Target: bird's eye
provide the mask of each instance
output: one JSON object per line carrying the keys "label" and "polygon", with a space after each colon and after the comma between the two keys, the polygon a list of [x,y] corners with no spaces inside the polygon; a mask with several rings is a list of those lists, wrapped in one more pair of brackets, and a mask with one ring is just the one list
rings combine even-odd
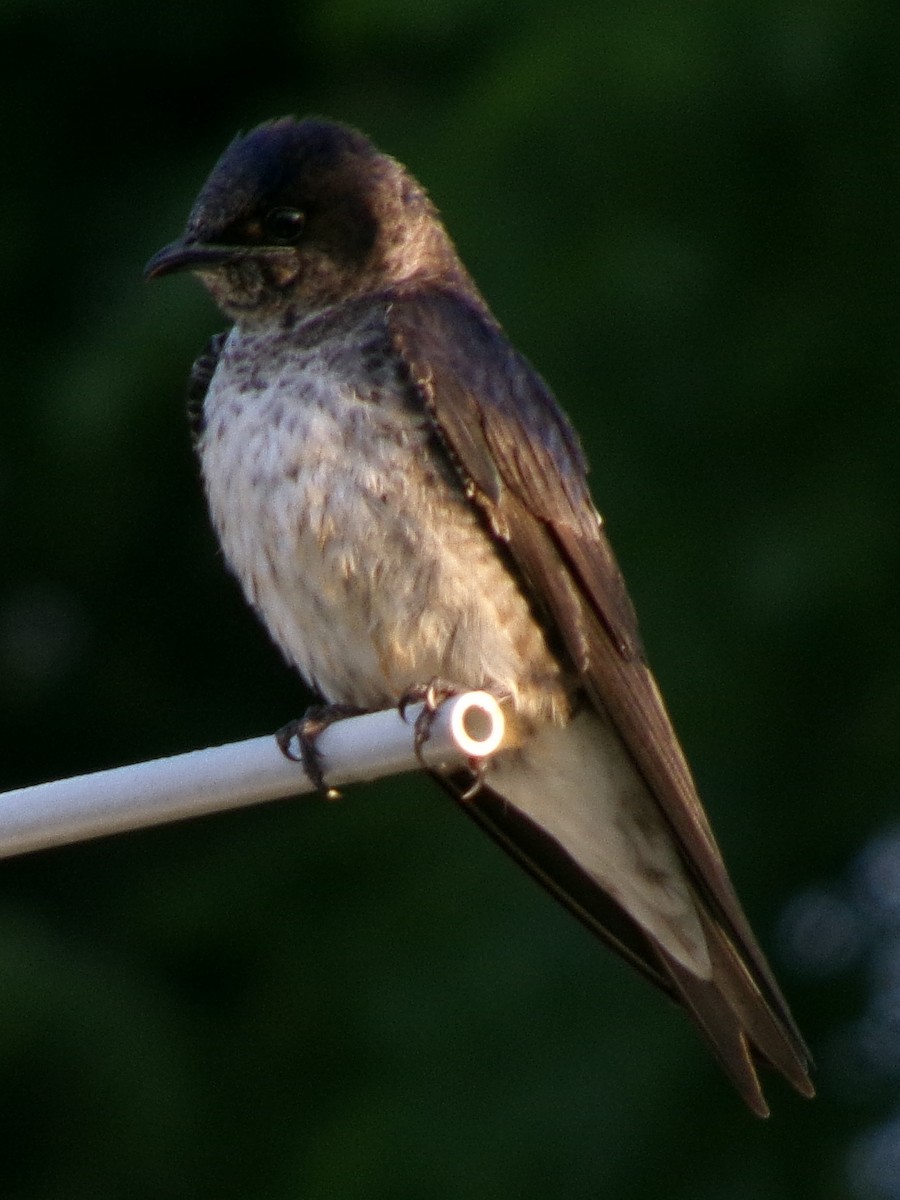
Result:
{"label": "bird's eye", "polygon": [[285,207],[279,207],[271,210],[264,219],[263,228],[266,238],[277,244],[289,245],[295,243],[301,236],[305,222],[305,215],[301,210]]}

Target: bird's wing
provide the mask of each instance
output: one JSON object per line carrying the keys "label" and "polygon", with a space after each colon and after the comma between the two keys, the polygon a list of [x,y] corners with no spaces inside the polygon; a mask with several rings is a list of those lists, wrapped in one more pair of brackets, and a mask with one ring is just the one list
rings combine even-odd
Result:
{"label": "bird's wing", "polygon": [[[419,400],[430,415],[438,437],[494,536],[504,543],[521,573],[528,596],[564,645],[591,701],[609,717],[669,826],[697,894],[711,951],[722,975],[728,975],[731,1009],[741,1009],[736,1040],[746,1064],[725,1063],[734,1078],[750,1064],[742,1033],[802,1091],[809,1092],[808,1053],[734,891],[656,685],[644,660],[635,616],[620,572],[587,489],[585,460],[576,435],[545,384],[481,306],[447,290],[421,287],[392,295],[385,311],[390,336]],[[562,881],[559,858],[544,868],[538,831],[525,837],[521,823],[489,800],[469,805],[472,814],[563,901],[632,962],[686,1004],[723,1059],[738,1053],[714,1028],[719,1010],[697,981],[628,919],[616,922],[608,914],[617,907],[606,895],[591,897],[591,880]],[[758,1093],[745,1078],[739,1084],[754,1108],[765,1110]]]}
{"label": "bird's wing", "polygon": [[228,335],[226,332],[220,332],[210,338],[201,353],[193,363],[186,388],[186,409],[192,442],[196,446],[203,432],[203,405],[223,347]]}

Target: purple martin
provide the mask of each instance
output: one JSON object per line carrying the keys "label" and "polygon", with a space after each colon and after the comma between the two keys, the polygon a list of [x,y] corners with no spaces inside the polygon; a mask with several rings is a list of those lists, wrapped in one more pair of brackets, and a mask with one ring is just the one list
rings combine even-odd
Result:
{"label": "purple martin", "polygon": [[688,1011],[751,1110],[767,1114],[756,1067],[767,1062],[804,1095],[812,1095],[809,1054],[737,898],[642,648],[632,607],[586,482],[586,463],[576,434],[540,376],[510,344],[462,263],[429,197],[407,170],[354,129],[327,120],[286,118],[261,125],[227,147],[198,196],[182,237],[161,250],[147,265],[147,277],[194,271],[233,324],[196,364],[193,380],[199,455],[211,514],[226,560],[276,644],[327,704],[369,710],[398,705],[430,684],[491,691],[504,706],[510,734],[474,797],[465,773],[442,780],[466,812],[598,936]]}

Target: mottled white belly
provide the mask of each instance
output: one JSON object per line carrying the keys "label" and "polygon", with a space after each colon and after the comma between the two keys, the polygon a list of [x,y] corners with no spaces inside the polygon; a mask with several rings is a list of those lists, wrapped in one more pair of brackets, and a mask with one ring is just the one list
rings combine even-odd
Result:
{"label": "mottled white belly", "polygon": [[277,644],[315,690],[328,700],[374,708],[394,703],[412,687],[438,677],[463,687],[489,687],[532,716],[558,716],[565,706],[559,669],[518,585],[497,554],[473,507],[433,460],[426,420],[393,403],[363,399],[350,385],[327,375],[308,355],[282,369],[266,387],[240,391],[221,364],[207,394],[200,454],[212,518],[228,562]]}
{"label": "mottled white belly", "polygon": [[652,798],[604,717],[586,708],[561,728],[569,714],[568,688],[523,595],[469,502],[437,462],[424,416],[417,417],[389,393],[367,399],[325,370],[327,359],[291,355],[266,385],[253,384],[230,369],[226,352],[204,402],[206,426],[199,448],[212,517],[227,561],[278,645],[316,691],[328,701],[378,709],[395,703],[411,688],[438,678],[465,688],[488,687],[520,716],[519,735],[531,727],[532,736],[494,758],[491,785],[540,826],[681,962],[705,978],[711,969],[689,885]]}

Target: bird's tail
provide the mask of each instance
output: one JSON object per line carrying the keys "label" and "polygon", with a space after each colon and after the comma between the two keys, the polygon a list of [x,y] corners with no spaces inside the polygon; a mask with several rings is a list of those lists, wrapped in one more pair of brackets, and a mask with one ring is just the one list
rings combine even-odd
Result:
{"label": "bird's tail", "polygon": [[[520,748],[498,757],[485,788],[472,800],[461,800],[462,809],[597,935],[647,977],[685,1007],[749,1107],[761,1117],[768,1113],[755,1066],[763,1060],[782,1073],[801,1094],[812,1095],[808,1052],[759,949],[748,930],[730,927],[700,884],[617,735],[595,711],[582,711],[567,727],[546,727]],[[461,780],[440,780],[458,797]]]}

